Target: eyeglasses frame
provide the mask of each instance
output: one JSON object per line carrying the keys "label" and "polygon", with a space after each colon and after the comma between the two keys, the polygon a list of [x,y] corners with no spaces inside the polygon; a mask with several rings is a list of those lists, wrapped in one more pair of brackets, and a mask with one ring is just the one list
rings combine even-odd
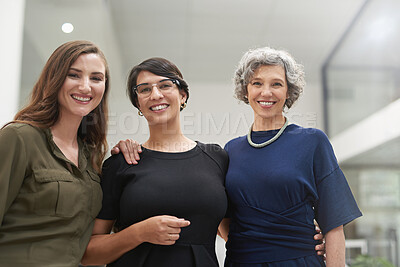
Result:
{"label": "eyeglasses frame", "polygon": [[[159,82],[152,84],[150,84],[152,90],[155,85],[160,91],[160,88],[156,85],[158,84],[165,81],[169,81],[169,80],[173,82],[173,83],[177,85],[179,90],[181,89],[181,86],[179,80],[174,78],[169,78],[161,80]],[[137,89],[139,86],[149,84],[147,83],[142,83],[137,85],[132,88],[132,90],[137,96],[141,95],[137,92]],[[151,95],[151,92],[150,93]]]}

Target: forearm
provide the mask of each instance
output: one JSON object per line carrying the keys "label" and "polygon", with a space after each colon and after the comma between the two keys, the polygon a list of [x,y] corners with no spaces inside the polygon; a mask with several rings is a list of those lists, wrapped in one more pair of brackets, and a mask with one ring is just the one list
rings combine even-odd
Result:
{"label": "forearm", "polygon": [[345,265],[345,239],[343,230],[343,226],[339,226],[339,227],[333,229],[327,233],[326,234],[325,238],[326,242],[325,247],[326,245],[326,266],[329,267],[344,267]]}
{"label": "forearm", "polygon": [[133,249],[143,243],[139,235],[140,231],[140,225],[135,224],[117,233],[111,234],[104,234],[92,235],[81,262],[84,265],[102,265],[107,264],[114,261],[120,257],[125,253]]}
{"label": "forearm", "polygon": [[228,237],[229,230],[230,218],[224,218],[221,222],[218,228],[218,235],[225,240],[225,242],[227,241]]}

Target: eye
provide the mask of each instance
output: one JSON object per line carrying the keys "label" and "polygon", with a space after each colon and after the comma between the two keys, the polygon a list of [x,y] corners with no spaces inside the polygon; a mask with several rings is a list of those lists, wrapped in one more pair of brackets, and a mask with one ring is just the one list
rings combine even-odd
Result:
{"label": "eye", "polygon": [[69,73],[68,72],[67,77],[74,78],[78,78],[79,77],[78,74],[74,73]]}
{"label": "eye", "polygon": [[92,80],[100,82],[101,81],[103,81],[103,78],[101,77],[95,76],[91,78]]}
{"label": "eye", "polygon": [[250,83],[254,86],[258,86],[256,87],[262,86],[262,83],[257,81],[255,82]]}
{"label": "eye", "polygon": [[271,85],[274,87],[282,87],[283,85],[283,84],[279,82],[276,82]]}
{"label": "eye", "polygon": [[146,93],[151,92],[151,87],[139,87],[138,89],[139,93]]}
{"label": "eye", "polygon": [[166,83],[162,84],[159,86],[159,89],[162,89],[160,90],[164,89],[164,90],[168,89],[172,87],[172,84]]}

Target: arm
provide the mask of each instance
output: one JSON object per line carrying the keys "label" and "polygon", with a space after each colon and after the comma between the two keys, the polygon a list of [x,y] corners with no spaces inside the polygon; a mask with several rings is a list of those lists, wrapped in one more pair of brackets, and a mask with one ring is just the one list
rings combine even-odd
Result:
{"label": "arm", "polygon": [[343,228],[343,225],[333,229],[326,233],[326,266],[329,267],[344,267],[345,265],[345,240]]}
{"label": "arm", "polygon": [[218,235],[225,240],[225,243],[228,239],[229,228],[230,220],[232,219],[228,218],[224,218],[219,225],[218,230]]}
{"label": "arm", "polygon": [[92,235],[81,262],[84,265],[100,265],[109,263],[114,261],[120,257],[125,253],[145,242],[162,245],[173,245],[179,238],[180,228],[188,226],[191,222],[173,216],[163,215],[161,216],[155,216],[132,225],[117,233],[109,234],[115,221],[113,220],[108,220],[96,219]]}
{"label": "arm", "polygon": [[7,127],[0,131],[0,153],[3,157],[0,161],[0,226],[2,225],[3,219],[8,209],[17,196],[24,180],[27,162],[26,156],[26,152],[23,140],[15,129]]}
{"label": "arm", "polygon": [[121,140],[112,148],[111,153],[113,155],[122,152],[127,163],[130,164],[137,164],[140,159],[139,155],[142,151],[140,144],[138,142],[131,139],[127,139],[125,140]]}

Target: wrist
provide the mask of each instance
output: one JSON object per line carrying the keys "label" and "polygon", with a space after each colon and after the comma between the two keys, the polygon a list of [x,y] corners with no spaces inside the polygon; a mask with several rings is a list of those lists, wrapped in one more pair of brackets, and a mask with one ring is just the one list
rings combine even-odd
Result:
{"label": "wrist", "polygon": [[145,235],[144,236],[143,222],[139,222],[135,224],[134,224],[129,227],[130,228],[130,232],[129,236],[130,240],[135,240],[141,244],[142,243],[146,242]]}

